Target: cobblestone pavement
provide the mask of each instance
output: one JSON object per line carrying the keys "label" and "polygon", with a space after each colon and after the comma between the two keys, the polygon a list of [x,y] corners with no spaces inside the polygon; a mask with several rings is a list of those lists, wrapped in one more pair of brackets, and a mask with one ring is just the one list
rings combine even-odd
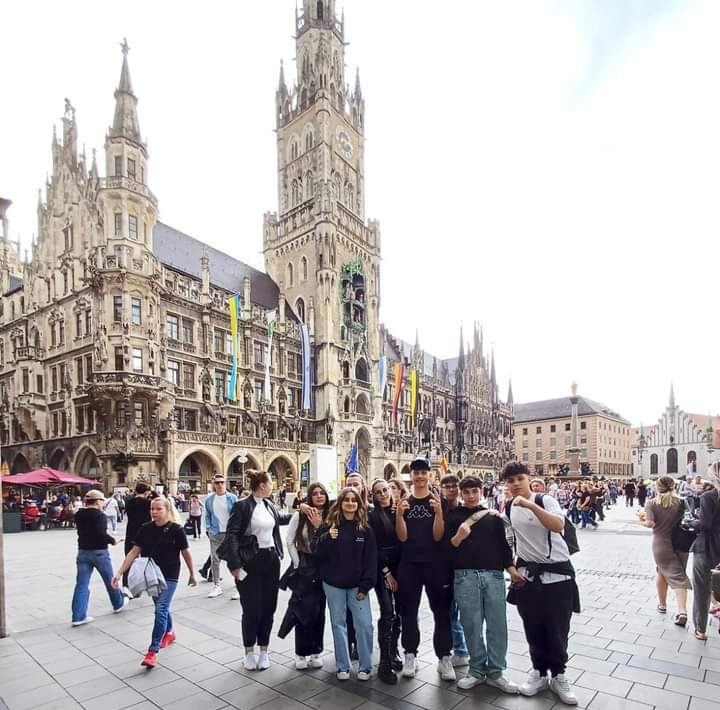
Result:
{"label": "cobblestone pavement", "polygon": [[[88,626],[70,628],[69,609],[74,580],[75,531],[59,530],[5,535],[10,637],[0,641],[0,710],[87,708],[105,710],[160,708],[216,710],[223,708],[270,710],[382,710],[415,710],[419,707],[431,710],[546,710],[563,707],[549,692],[532,698],[504,695],[484,685],[467,692],[439,679],[430,642],[432,620],[426,605],[421,611],[421,669],[416,679],[401,679],[397,686],[382,685],[375,677],[367,683],[336,681],[329,624],[323,669],[298,672],[292,666],[293,639],[272,639],[272,668],[261,672],[243,671],[239,603],[229,600],[229,590],[219,599],[207,599],[208,584],[178,590],[173,612],[178,641],[160,654],[160,665],[150,672],[140,668],[139,661],[148,643],[153,618],[148,599],[134,600],[123,614],[111,615],[104,588],[96,577],[93,582],[90,612],[97,620]],[[720,705],[720,642],[715,621],[709,630],[710,641],[697,642],[690,631],[672,625],[672,603],[667,617],[656,614],[649,532],[638,526],[631,511],[617,507],[598,531],[578,531],[582,550],[574,557],[584,610],[573,618],[568,674],[575,687],[580,706],[592,710],[716,710]],[[520,622],[513,607],[509,607],[509,676],[520,682],[531,665]],[[207,540],[194,541],[192,550],[197,565],[207,556]],[[282,592],[276,628],[288,598]],[[114,563],[121,561],[122,550],[114,549]]]}

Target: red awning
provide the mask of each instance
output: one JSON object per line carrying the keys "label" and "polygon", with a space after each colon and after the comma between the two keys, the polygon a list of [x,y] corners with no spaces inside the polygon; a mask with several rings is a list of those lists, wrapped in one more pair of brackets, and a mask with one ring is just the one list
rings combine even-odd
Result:
{"label": "red awning", "polygon": [[98,481],[81,477],[75,474],[63,471],[59,471],[44,467],[27,472],[8,476],[4,476],[0,478],[1,484],[16,485],[52,486],[75,485],[97,485]]}

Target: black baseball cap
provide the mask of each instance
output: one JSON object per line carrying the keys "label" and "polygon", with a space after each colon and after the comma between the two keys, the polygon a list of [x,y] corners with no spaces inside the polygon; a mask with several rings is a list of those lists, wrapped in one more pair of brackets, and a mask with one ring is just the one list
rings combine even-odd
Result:
{"label": "black baseball cap", "polygon": [[430,464],[427,458],[423,457],[417,457],[411,461],[410,466],[410,471],[421,470],[425,470],[429,471],[431,468]]}

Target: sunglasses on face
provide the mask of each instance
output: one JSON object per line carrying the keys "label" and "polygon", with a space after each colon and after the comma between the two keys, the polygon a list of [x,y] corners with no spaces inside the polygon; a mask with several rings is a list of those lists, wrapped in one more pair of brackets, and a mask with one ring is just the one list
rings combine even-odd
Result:
{"label": "sunglasses on face", "polygon": [[387,488],[379,489],[375,489],[374,493],[376,494],[374,495],[385,495],[389,493],[390,492],[388,488],[386,487]]}

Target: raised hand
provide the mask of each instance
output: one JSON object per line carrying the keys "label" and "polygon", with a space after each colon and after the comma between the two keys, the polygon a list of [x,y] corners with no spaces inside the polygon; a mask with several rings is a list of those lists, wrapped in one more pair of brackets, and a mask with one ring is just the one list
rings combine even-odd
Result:
{"label": "raised hand", "polygon": [[329,535],[332,540],[336,540],[338,538],[339,532],[338,528],[334,525],[329,529]]}
{"label": "raised hand", "polygon": [[316,529],[319,528],[322,522],[322,517],[320,513],[317,509],[308,506],[308,509],[304,511],[309,523]]}
{"label": "raised hand", "polygon": [[441,500],[438,494],[431,490],[430,494],[430,498],[429,505],[437,516],[438,511],[441,511]]}
{"label": "raised hand", "polygon": [[405,499],[401,499],[397,505],[397,514],[399,515],[403,515],[409,508],[409,502]]}

